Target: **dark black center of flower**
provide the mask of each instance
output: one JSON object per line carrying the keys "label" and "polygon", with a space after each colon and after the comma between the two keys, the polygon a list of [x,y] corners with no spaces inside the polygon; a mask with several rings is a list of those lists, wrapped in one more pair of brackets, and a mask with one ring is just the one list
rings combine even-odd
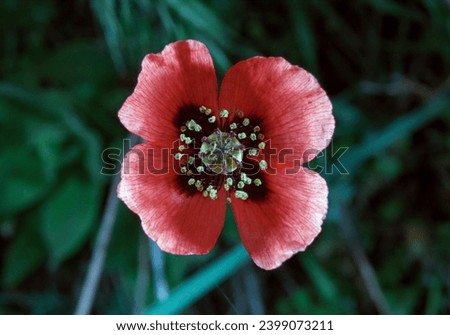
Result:
{"label": "dark black center of flower", "polygon": [[[231,193],[236,198],[244,200],[248,199],[259,200],[265,197],[266,189],[261,171],[267,169],[267,162],[261,158],[261,152],[265,147],[264,136],[259,125],[254,125],[248,118],[244,118],[242,111],[234,111],[220,110],[218,119],[210,109],[203,106],[197,108],[190,106],[183,108],[176,122],[180,130],[180,144],[174,156],[179,166],[181,186],[189,193],[201,192],[206,197],[216,200],[219,189],[223,186],[228,194],[227,201],[231,201]],[[235,114],[230,118],[231,113]]]}

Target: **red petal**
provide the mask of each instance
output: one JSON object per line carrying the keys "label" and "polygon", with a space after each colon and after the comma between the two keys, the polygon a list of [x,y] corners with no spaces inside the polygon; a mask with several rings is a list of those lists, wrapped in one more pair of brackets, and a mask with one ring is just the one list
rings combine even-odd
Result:
{"label": "red petal", "polygon": [[142,62],[142,70],[139,76],[137,85],[133,93],[125,102],[119,112],[119,118],[126,128],[130,131],[153,143],[160,143],[164,146],[178,138],[179,130],[174,122],[180,108],[187,105],[204,106],[216,110],[217,104],[217,81],[214,66],[208,50],[204,44],[193,40],[177,42],[167,45],[161,53],[147,55]]}
{"label": "red petal", "polygon": [[326,215],[328,204],[327,198],[328,192],[325,180],[317,173],[308,169],[303,169],[295,175],[265,175],[264,181],[267,188],[266,198],[259,201],[232,199],[232,207],[240,235],[244,245],[255,263],[260,267],[267,270],[273,269],[279,266],[286,260],[296,253],[304,250],[320,232],[322,223]]}
{"label": "red petal", "polygon": [[220,192],[217,201],[206,198],[199,192],[190,195],[181,189],[179,177],[174,169],[172,157],[166,149],[155,148],[146,143],[135,146],[126,156],[122,169],[122,179],[118,188],[118,195],[130,209],[139,215],[143,228],[147,235],[157,243],[162,250],[176,254],[203,254],[209,252],[216,242],[223,226],[225,215],[226,204],[224,191]]}
{"label": "red petal", "polygon": [[304,163],[312,159],[328,145],[334,130],[334,119],[332,113],[332,105],[325,92],[312,75],[300,67],[292,65],[282,58],[272,58],[254,57],[236,64],[227,72],[221,86],[219,101],[219,107],[231,110],[239,110],[243,112],[245,117],[261,120],[261,130],[266,140],[271,139],[271,148],[282,149],[293,149],[285,161],[291,161],[295,159],[300,163]]}

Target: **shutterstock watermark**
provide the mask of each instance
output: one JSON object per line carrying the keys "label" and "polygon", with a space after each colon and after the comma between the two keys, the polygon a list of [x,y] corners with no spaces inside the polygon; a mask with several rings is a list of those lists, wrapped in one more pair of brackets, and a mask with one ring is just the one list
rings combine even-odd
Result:
{"label": "shutterstock watermark", "polygon": [[[305,151],[306,155],[304,158],[312,157],[316,158],[311,160],[305,159],[308,161],[302,165],[317,172],[322,174],[329,175],[336,173],[342,175],[348,175],[349,173],[341,161],[342,158],[348,150],[350,148],[342,146],[335,148],[333,141],[331,139],[330,145],[328,150],[319,151],[315,149],[310,149]],[[323,164],[318,164],[316,160],[323,160]],[[308,156],[309,153],[312,156]]]}
{"label": "shutterstock watermark", "polygon": [[[199,146],[195,146],[195,141],[189,151],[196,154],[187,153],[180,155],[179,150],[180,145],[179,141],[173,142],[172,148],[160,148],[154,147],[143,149],[142,146],[132,147],[130,139],[124,139],[121,148],[115,147],[109,147],[103,150],[101,157],[103,165],[100,172],[104,175],[116,175],[121,171],[125,174],[145,174],[164,175],[169,173],[184,174],[179,172],[187,165],[187,160],[189,156],[189,168],[196,174],[208,174],[213,175],[218,173],[209,160],[207,168],[204,164],[204,158]],[[335,174],[348,175],[349,173],[342,162],[342,158],[350,148],[341,146],[336,147],[331,139],[327,150],[307,149],[302,152],[294,148],[276,148],[269,139],[265,144],[264,150],[246,147],[242,152],[242,158],[239,162],[239,170],[250,175],[260,172],[262,159],[268,165],[263,168],[269,174],[282,174],[291,175],[299,173],[300,171],[314,173],[313,171],[327,175]],[[229,157],[229,152],[222,152],[218,149],[215,153],[218,159],[218,166]]]}

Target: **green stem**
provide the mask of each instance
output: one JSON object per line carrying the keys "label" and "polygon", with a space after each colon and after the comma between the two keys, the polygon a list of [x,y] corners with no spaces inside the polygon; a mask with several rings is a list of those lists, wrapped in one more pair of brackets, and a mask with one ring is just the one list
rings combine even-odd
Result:
{"label": "green stem", "polygon": [[182,312],[188,307],[226,279],[233,273],[246,264],[249,260],[248,254],[242,245],[238,245],[211,264],[198,272],[188,279],[183,282],[179,287],[172,291],[167,299],[152,306],[143,313],[145,314],[178,314]]}

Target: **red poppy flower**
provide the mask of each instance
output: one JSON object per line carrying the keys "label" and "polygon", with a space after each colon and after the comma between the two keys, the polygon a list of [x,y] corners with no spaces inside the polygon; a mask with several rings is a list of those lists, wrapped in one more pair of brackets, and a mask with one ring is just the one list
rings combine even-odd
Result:
{"label": "red poppy flower", "polygon": [[226,73],[219,90],[213,63],[207,47],[198,41],[188,40],[169,44],[160,54],[150,54],[145,57],[135,90],[127,99],[119,111],[119,119],[129,131],[143,138],[146,142],[136,146],[125,156],[118,195],[130,209],[139,215],[144,231],[164,251],[176,254],[203,254],[209,252],[216,242],[223,226],[227,201],[231,205],[243,244],[256,264],[265,269],[273,269],[297,252],[305,249],[319,233],[326,214],[328,189],[325,180],[314,172],[301,166],[325,148],[334,131],[334,120],[330,100],[311,74],[281,58],[254,57],[236,64]]}

